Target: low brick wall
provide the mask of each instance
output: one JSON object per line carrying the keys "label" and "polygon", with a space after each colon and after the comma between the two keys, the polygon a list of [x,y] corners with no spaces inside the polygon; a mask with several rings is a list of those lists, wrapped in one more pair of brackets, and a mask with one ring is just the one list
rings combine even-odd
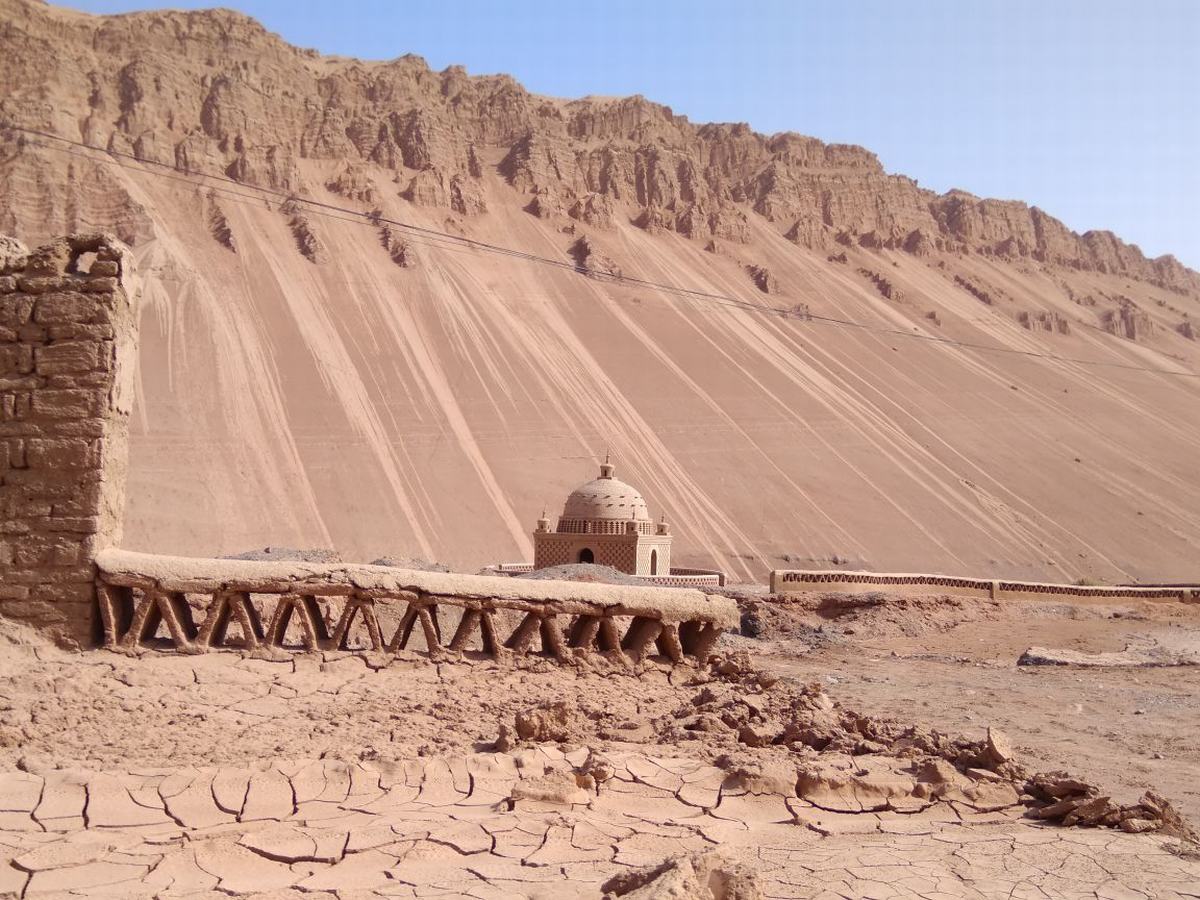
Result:
{"label": "low brick wall", "polygon": [[995,599],[1049,599],[1054,598],[1175,600],[1185,602],[1200,602],[1200,585],[1094,586],[1030,582],[999,579],[984,579],[933,574],[893,573],[829,570],[776,570],[771,573],[771,593],[784,593],[822,591],[850,593],[885,590],[895,593],[937,593]]}
{"label": "low brick wall", "polygon": [[[300,650],[363,649],[396,653],[417,649],[435,659],[468,651],[496,658],[536,652],[563,662],[594,652],[609,653],[609,659],[633,662],[660,655],[672,664],[703,663],[721,632],[736,625],[739,613],[733,599],[687,590],[411,571],[384,566],[182,558],[106,549],[97,556],[105,644],[129,649],[162,646],[195,653],[217,648]],[[350,638],[355,625],[366,634],[356,645]],[[228,627],[236,622],[238,633],[229,644]],[[288,629],[296,621],[295,639],[289,642]]]}
{"label": "low brick wall", "polygon": [[128,250],[113,237],[96,234],[67,237],[30,253],[13,238],[0,238],[0,614],[44,627],[65,643],[92,645],[100,636],[96,615],[94,558],[98,550],[120,540],[127,461],[127,426],[136,354],[132,269]]}

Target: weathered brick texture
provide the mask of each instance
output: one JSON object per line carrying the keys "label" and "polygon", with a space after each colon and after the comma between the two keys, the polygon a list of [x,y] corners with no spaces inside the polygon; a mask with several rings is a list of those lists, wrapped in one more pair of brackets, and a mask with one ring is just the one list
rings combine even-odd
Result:
{"label": "weathered brick texture", "polygon": [[94,556],[99,549],[119,543],[127,462],[127,426],[136,353],[133,273],[129,251],[115,238],[102,234],[68,236],[31,253],[13,239],[0,236],[0,613],[48,629],[64,642],[86,646],[97,642]]}

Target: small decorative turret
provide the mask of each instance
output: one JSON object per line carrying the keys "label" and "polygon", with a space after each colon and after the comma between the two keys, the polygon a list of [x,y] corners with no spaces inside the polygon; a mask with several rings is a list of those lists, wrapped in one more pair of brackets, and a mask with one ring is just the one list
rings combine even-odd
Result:
{"label": "small decorative turret", "polygon": [[609,452],[607,450],[604,462],[600,466],[600,478],[610,479],[614,477],[615,467],[610,462]]}
{"label": "small decorative turret", "polygon": [[666,535],[670,534],[670,527],[665,519],[664,515],[657,524],[656,529],[656,534],[661,535]]}
{"label": "small decorative turret", "polygon": [[544,507],[541,516],[537,521],[536,532],[541,533],[549,532],[551,524]]}

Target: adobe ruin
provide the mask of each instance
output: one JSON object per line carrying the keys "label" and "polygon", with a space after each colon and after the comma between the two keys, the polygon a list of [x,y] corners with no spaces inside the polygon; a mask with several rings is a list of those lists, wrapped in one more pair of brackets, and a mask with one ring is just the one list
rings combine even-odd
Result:
{"label": "adobe ruin", "polygon": [[125,494],[128,420],[132,401],[137,338],[134,304],[136,289],[129,250],[106,234],[80,234],[60,239],[33,252],[12,238],[0,237],[0,430],[0,507],[3,511],[0,547],[0,614],[50,630],[59,641],[87,646],[100,638],[95,599],[95,555],[100,549],[120,542]]}
{"label": "adobe ruin", "polygon": [[[650,586],[607,586],[409,571],[385,566],[308,564],[186,558],[119,551],[137,339],[133,262],[127,247],[107,234],[83,234],[62,238],[31,253],[15,239],[0,237],[0,337],[3,372],[0,388],[0,499],[4,539],[0,544],[0,615],[35,625],[71,646],[169,647],[194,653],[213,648],[296,650],[359,649],[394,653],[416,649],[431,657],[474,650],[491,657],[536,652],[559,661],[595,650],[637,661],[654,654],[673,664],[704,660],[720,632],[737,621],[736,605],[727,598]],[[670,537],[663,527],[656,544],[668,566]],[[350,641],[352,627],[363,633],[357,643]]]}

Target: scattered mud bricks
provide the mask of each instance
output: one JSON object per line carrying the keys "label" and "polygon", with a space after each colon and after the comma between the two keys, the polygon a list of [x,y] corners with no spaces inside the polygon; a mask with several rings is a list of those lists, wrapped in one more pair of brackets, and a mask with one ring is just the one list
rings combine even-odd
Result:
{"label": "scattered mud bricks", "polygon": [[132,395],[131,375],[136,341],[127,250],[112,237],[96,234],[67,237],[31,253],[12,238],[0,237],[0,613],[47,628],[61,640],[86,645],[94,640],[94,569],[91,561],[97,548],[118,541],[126,464],[127,417]]}

